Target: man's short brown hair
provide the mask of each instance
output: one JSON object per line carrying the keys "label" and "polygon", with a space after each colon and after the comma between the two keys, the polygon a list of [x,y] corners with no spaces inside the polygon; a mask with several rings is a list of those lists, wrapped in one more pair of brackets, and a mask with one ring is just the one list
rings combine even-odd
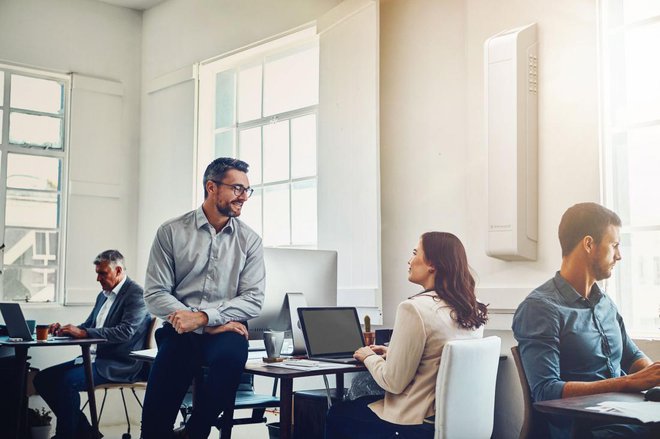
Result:
{"label": "man's short brown hair", "polygon": [[596,203],[587,202],[576,204],[569,208],[563,215],[560,222],[558,232],[562,253],[562,257],[569,255],[582,239],[586,236],[591,236],[594,240],[596,244],[600,243],[607,227],[611,225],[621,227],[621,220],[616,213]]}

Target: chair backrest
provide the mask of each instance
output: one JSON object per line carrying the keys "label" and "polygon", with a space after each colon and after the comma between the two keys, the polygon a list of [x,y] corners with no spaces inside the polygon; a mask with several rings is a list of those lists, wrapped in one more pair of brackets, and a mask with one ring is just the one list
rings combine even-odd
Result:
{"label": "chair backrest", "polygon": [[471,439],[490,438],[493,430],[495,393],[501,342],[500,338],[494,336],[481,339],[456,340],[446,343],[443,350],[436,386],[436,400],[435,439],[447,439],[462,438]]}
{"label": "chair backrest", "polygon": [[[152,317],[148,324],[147,332],[145,338],[144,342],[143,349],[151,349],[155,348],[155,341],[154,334],[157,327],[158,320],[156,317]],[[136,381],[143,382],[147,382],[151,367],[151,363],[144,361],[140,373]]]}
{"label": "chair backrest", "polygon": [[511,351],[518,374],[519,380],[522,388],[524,412],[523,424],[519,435],[519,439],[542,439],[549,438],[549,434],[546,423],[541,419],[539,414],[534,410],[530,387],[524,369],[518,348],[517,346],[512,346]]}
{"label": "chair backrest", "polygon": [[154,336],[158,321],[157,317],[152,317],[148,327],[144,348],[142,349],[152,349],[156,347],[155,342],[155,336]]}

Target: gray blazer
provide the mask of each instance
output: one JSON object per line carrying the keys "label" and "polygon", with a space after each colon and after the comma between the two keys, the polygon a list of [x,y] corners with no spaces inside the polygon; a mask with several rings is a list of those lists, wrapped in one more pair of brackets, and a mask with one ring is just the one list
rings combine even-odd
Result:
{"label": "gray blazer", "polygon": [[86,321],[78,327],[86,330],[90,338],[106,338],[108,342],[97,345],[95,364],[99,374],[110,381],[119,382],[132,382],[138,379],[143,366],[142,362],[129,358],[130,351],[144,349],[146,346],[151,317],[147,312],[144,300],[142,287],[127,277],[108,313],[102,328],[95,328],[96,318],[101,308],[107,299],[102,292],[98,295],[93,309]]}

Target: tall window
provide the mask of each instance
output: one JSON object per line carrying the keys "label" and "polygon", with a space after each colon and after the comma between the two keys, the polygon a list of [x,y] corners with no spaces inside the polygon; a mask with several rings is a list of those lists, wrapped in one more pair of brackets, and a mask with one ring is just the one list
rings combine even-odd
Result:
{"label": "tall window", "polygon": [[630,330],[637,335],[657,336],[660,332],[660,59],[660,2],[653,0],[607,0],[601,2],[601,33],[602,111],[603,169],[606,204],[621,216],[623,223],[621,239],[623,258],[614,278],[609,282],[608,289],[613,294]]}
{"label": "tall window", "polygon": [[0,245],[4,245],[0,255],[0,300],[15,300],[35,302],[56,301],[61,284],[62,262],[61,234],[64,219],[62,183],[66,164],[66,153],[65,149],[68,78],[4,65],[0,65],[0,207]]}
{"label": "tall window", "polygon": [[[262,236],[266,246],[315,246],[317,241],[317,115],[319,79],[319,49],[314,29],[310,28],[217,60],[200,64],[198,161],[200,172],[214,158],[222,156],[235,156],[250,163],[249,179],[255,193],[245,206],[241,217]],[[198,195],[203,191],[199,186]]]}

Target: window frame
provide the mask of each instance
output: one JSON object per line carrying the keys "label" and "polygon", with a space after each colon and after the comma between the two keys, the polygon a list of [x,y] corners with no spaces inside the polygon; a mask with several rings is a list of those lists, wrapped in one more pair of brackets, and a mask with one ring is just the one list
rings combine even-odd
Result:
{"label": "window frame", "polygon": [[[603,203],[621,215],[623,224],[620,231],[622,247],[624,247],[623,261],[611,280],[604,282],[614,290],[613,298],[626,322],[629,334],[644,338],[657,338],[660,334],[660,327],[650,330],[637,327],[635,315],[635,301],[643,294],[641,288],[635,290],[635,283],[631,279],[637,277],[637,267],[642,274],[645,268],[643,264],[638,267],[632,265],[634,239],[643,239],[645,233],[660,232],[660,220],[652,224],[634,224],[629,217],[630,208],[626,205],[627,195],[621,189],[621,174],[617,164],[621,162],[620,152],[616,149],[622,147],[616,139],[620,136],[626,136],[636,130],[652,127],[660,127],[660,118],[646,118],[634,120],[622,120],[621,115],[617,113],[625,98],[615,98],[612,83],[621,84],[616,91],[621,95],[625,95],[626,85],[620,79],[625,73],[625,50],[622,43],[627,32],[638,30],[650,25],[658,25],[660,21],[660,10],[649,16],[625,23],[621,0],[604,0],[599,3],[599,19],[600,33],[599,37],[600,91],[600,137],[601,161],[600,166]],[[626,172],[623,190],[627,190],[630,172]],[[659,266],[655,256],[650,262],[658,271]],[[620,14],[618,22],[609,19],[615,14]],[[630,145],[626,139],[625,152],[629,151]],[[656,321],[660,321],[660,309],[658,309]],[[615,38],[619,45],[609,43]],[[660,275],[657,271],[655,276],[649,275],[651,279]],[[612,62],[614,58],[618,59],[617,63]],[[617,71],[611,68],[616,64]]]}
{"label": "window frame", "polygon": [[[60,179],[58,191],[54,191],[59,201],[57,205],[57,227],[53,229],[39,227],[17,226],[9,226],[9,228],[30,230],[40,233],[56,232],[58,236],[58,249],[56,254],[57,262],[55,269],[57,274],[54,286],[54,295],[52,301],[30,301],[26,299],[23,303],[30,304],[45,304],[49,303],[62,304],[64,300],[67,211],[69,148],[71,89],[72,82],[71,75],[4,63],[0,63],[0,75],[4,75],[3,88],[3,99],[0,105],[2,112],[0,144],[0,204],[5,210],[9,189],[7,183],[7,170],[8,158],[9,154],[53,158],[60,160]],[[10,103],[11,93],[11,74],[55,81],[62,85],[62,112],[56,116],[61,119],[61,148],[51,148],[46,146],[23,144],[12,144],[9,140],[9,120],[11,112],[16,112],[24,114],[45,115],[53,117],[55,113],[32,110],[18,109],[12,110]],[[20,264],[5,265],[5,252],[9,249],[5,248],[0,251],[0,299],[5,300],[12,300],[5,297],[2,276],[8,267],[23,269],[42,268],[39,266]],[[5,242],[7,228],[5,214],[0,214],[0,245]],[[51,192],[47,191],[26,189],[20,191]]]}
{"label": "window frame", "polygon": [[[320,42],[314,25],[305,25],[288,32],[220,56],[202,62],[197,65],[196,104],[196,160],[197,170],[194,186],[194,207],[199,206],[203,201],[202,179],[205,168],[215,157],[214,137],[219,133],[231,132],[233,140],[232,151],[234,157],[240,157],[240,132],[261,127],[260,137],[261,141],[260,156],[262,175],[258,184],[250,184],[255,191],[261,193],[260,201],[261,221],[260,228],[262,236],[264,231],[264,191],[269,187],[288,184],[289,210],[289,242],[285,244],[266,245],[279,247],[302,248],[318,248],[318,113],[319,103],[273,114],[264,117],[264,66],[268,62],[293,53],[298,53],[313,47],[320,51]],[[313,175],[301,177],[292,177],[291,120],[314,114],[316,122],[316,156],[315,171]],[[288,121],[289,178],[265,183],[263,179],[264,164],[263,135],[263,128],[271,124]],[[312,180],[316,187],[316,235],[313,243],[293,243],[293,184]],[[261,117],[245,121],[239,123],[239,76],[240,70],[262,65],[260,102]],[[215,74],[233,69],[235,73],[233,102],[234,114],[233,124],[229,127],[216,128],[214,124],[215,108],[215,94],[209,89],[207,95],[203,96],[205,83],[215,91]]]}

